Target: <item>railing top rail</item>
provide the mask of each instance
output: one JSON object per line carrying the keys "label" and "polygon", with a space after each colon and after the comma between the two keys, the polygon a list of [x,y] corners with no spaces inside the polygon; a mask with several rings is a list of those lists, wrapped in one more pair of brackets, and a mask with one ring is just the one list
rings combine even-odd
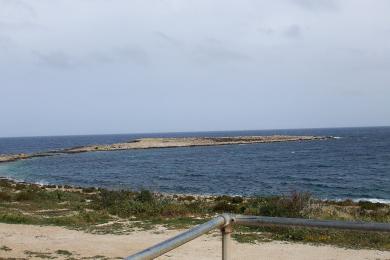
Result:
{"label": "railing top rail", "polygon": [[342,229],[368,231],[373,231],[390,232],[390,223],[363,222],[340,221],[307,219],[297,218],[269,217],[257,216],[235,215],[231,214],[222,214],[205,223],[197,226],[158,244],[126,258],[126,260],[138,260],[153,259],[166,253],[212,230],[218,228],[234,225],[245,225],[256,226],[271,225],[294,226],[312,227],[323,228]]}
{"label": "railing top rail", "polygon": [[373,231],[390,232],[390,223],[367,222],[347,221],[320,220],[310,219],[294,218],[274,217],[256,216],[234,215],[232,218],[234,224],[246,225],[255,226],[270,225],[293,226],[315,227],[320,228],[345,229],[350,230]]}
{"label": "railing top rail", "polygon": [[180,246],[208,232],[216,228],[223,226],[226,221],[223,216],[217,216],[217,217],[207,222],[197,226],[167,240],[155,245],[140,252],[125,258],[127,260],[151,259],[155,258]]}

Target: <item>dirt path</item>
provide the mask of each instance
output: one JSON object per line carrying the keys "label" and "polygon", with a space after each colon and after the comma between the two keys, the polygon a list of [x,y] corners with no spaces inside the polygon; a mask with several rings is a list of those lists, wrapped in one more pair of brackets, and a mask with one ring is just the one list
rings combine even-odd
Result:
{"label": "dirt path", "polygon": [[[0,223],[0,258],[15,258],[40,259],[44,258],[61,259],[79,259],[86,257],[98,260],[100,255],[112,259],[123,257],[175,235],[180,231],[153,232],[149,231],[135,232],[130,235],[113,235],[109,234],[101,235],[89,234],[84,232],[65,229],[60,227],[5,224]],[[233,259],[243,259],[247,260],[254,259],[317,259],[322,260],[329,259],[361,259],[367,260],[390,259],[390,251],[362,250],[356,250],[337,248],[329,246],[315,246],[303,244],[297,244],[278,242],[272,242],[257,244],[246,244],[233,242],[232,249]],[[209,235],[201,237],[167,254],[159,259],[220,259],[221,253],[220,235],[216,232]]]}

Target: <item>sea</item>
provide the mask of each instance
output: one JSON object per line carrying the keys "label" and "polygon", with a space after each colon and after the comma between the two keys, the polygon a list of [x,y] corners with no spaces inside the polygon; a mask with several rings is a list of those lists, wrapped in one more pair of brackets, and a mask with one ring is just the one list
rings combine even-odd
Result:
{"label": "sea", "polygon": [[49,157],[43,157],[0,164],[0,176],[22,181],[44,184],[72,185],[86,187],[102,187],[112,189],[129,189],[133,190],[148,189],[156,192],[188,194],[261,196],[268,195],[286,195],[296,192],[307,192],[320,199],[342,200],[347,199],[390,203],[390,127],[366,127],[364,128],[342,128],[240,131],[179,133],[64,136],[0,138],[0,154],[31,153],[85,145],[123,142],[144,137],[179,137],[265,135],[308,135],[331,136],[336,138],[325,140],[294,142],[266,143],[255,144],[134,150],[83,153],[75,154],[61,154]]}

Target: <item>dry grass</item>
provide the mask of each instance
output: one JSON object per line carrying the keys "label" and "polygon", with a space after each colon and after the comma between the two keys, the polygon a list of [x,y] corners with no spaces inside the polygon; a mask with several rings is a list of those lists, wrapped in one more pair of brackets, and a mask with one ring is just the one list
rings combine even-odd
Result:
{"label": "dry grass", "polygon": [[[127,191],[112,191],[103,189],[43,186],[28,184],[15,183],[8,180],[0,179],[0,222],[63,226],[74,229],[82,229],[90,232],[124,234],[140,229],[148,229],[163,225],[168,228],[187,228],[193,225],[201,223],[220,213],[227,212],[252,215],[308,218],[317,219],[350,220],[385,222],[390,222],[390,206],[385,204],[365,202],[355,203],[351,201],[336,202],[332,201],[320,201],[312,198],[308,193],[294,193],[289,196],[255,197],[248,198],[227,196],[209,197],[182,195],[171,196],[155,194],[145,190],[139,192]],[[236,227],[235,238],[239,241],[246,242],[280,240],[333,244],[348,247],[390,249],[390,235],[385,233],[328,230],[297,228],[267,227],[254,228]]]}

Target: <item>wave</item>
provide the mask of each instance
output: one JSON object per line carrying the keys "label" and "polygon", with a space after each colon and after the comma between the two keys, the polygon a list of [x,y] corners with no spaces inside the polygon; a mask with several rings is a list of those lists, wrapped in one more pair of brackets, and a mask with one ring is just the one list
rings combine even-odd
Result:
{"label": "wave", "polygon": [[328,201],[326,200],[340,202],[348,200],[352,201],[356,203],[361,202],[382,203],[380,204],[390,204],[390,199],[386,199],[372,198],[357,198],[353,199],[349,198],[326,198],[322,198],[321,201]]}
{"label": "wave", "polygon": [[49,182],[44,180],[34,181],[29,181],[25,179],[18,177],[11,176],[2,174],[1,176],[0,174],[0,179],[8,180],[17,183],[25,183],[36,184],[42,186],[48,185],[50,184]]}
{"label": "wave", "polygon": [[0,177],[0,179],[8,180],[16,183],[27,183],[24,179],[20,178],[18,178],[11,176],[2,174]]}
{"label": "wave", "polygon": [[386,204],[390,204],[390,199],[386,199],[372,198],[357,198],[359,199],[354,199],[351,201],[358,202],[363,201],[367,201],[373,203],[379,203]]}
{"label": "wave", "polygon": [[50,183],[49,182],[44,180],[39,180],[41,181],[37,181],[33,183],[41,186],[49,185]]}

